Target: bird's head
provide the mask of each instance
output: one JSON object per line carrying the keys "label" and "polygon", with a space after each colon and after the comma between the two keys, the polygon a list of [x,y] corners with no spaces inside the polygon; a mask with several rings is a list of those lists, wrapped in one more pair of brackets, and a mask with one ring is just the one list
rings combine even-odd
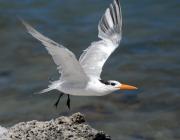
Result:
{"label": "bird's head", "polygon": [[114,80],[110,80],[105,82],[103,81],[106,86],[111,90],[113,91],[122,90],[137,90],[138,88],[134,86],[129,85],[120,83],[120,82]]}

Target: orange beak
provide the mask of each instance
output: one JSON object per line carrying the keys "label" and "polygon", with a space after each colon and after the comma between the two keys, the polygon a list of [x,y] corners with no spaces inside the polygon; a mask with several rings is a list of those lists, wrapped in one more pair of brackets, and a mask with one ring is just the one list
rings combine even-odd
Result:
{"label": "orange beak", "polygon": [[121,90],[137,90],[138,88],[134,86],[123,84],[120,85],[122,86],[117,87]]}

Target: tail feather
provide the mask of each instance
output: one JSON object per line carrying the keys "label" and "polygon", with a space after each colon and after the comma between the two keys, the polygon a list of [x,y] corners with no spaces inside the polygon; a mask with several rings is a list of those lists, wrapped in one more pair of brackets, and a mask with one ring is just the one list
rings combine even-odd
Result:
{"label": "tail feather", "polygon": [[42,94],[50,91],[58,88],[60,84],[60,82],[58,81],[53,81],[55,82],[51,82],[51,84],[47,87],[49,88],[44,89],[37,94]]}
{"label": "tail feather", "polygon": [[52,90],[54,90],[54,89],[49,87],[49,88],[44,89],[39,92],[38,94],[42,94],[48,92]]}

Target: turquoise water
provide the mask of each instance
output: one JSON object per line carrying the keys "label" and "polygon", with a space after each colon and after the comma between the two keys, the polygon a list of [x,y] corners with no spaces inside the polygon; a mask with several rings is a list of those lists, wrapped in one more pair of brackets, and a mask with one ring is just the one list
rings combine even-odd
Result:
{"label": "turquoise water", "polygon": [[36,95],[32,94],[47,87],[49,80],[54,80],[58,79],[58,73],[55,65],[51,58],[41,44],[30,36],[18,19],[20,16],[45,35],[62,44],[71,50],[79,57],[83,49],[86,49],[92,41],[97,40],[97,25],[100,18],[103,13],[108,6],[111,0],[73,0],[69,1],[63,0],[56,0],[52,1],[46,0],[26,0],[22,1],[0,0],[0,79],[0,124],[4,126],[10,126],[18,122],[36,119],[39,120],[47,120],[62,115],[68,115],[78,111],[84,113],[89,123],[94,127],[98,129],[103,130],[117,140],[121,139],[126,140],[180,140],[180,82],[180,38],[180,13],[180,0],[171,1],[165,0],[145,0],[143,1],[121,0],[123,16],[123,38],[119,48],[114,52],[105,65],[102,75],[103,79],[115,79],[121,82],[136,85],[139,89],[138,94],[119,92],[122,94],[113,94],[102,97],[71,97],[72,104],[72,108],[69,112],[65,104],[67,98],[63,98],[57,110],[52,106],[58,96],[58,91],[50,92],[53,94]]}

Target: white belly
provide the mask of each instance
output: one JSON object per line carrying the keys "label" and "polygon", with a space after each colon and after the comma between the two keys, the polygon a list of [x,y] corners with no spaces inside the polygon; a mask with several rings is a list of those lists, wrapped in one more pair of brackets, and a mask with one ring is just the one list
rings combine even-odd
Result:
{"label": "white belly", "polygon": [[68,89],[62,90],[64,89],[57,89],[60,91],[66,94],[68,94],[76,96],[103,96],[107,94],[108,94],[108,93],[93,91],[95,90],[83,89],[70,89],[66,90]]}

